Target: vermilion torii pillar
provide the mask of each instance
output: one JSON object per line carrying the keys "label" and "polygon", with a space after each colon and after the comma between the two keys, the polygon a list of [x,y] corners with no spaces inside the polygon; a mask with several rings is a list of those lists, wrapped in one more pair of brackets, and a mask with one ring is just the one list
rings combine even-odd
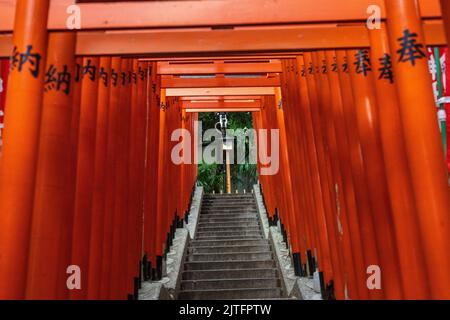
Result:
{"label": "vermilion torii pillar", "polygon": [[156,63],[151,63],[151,69],[149,73],[149,84],[147,102],[148,106],[147,127],[147,147],[145,174],[145,189],[144,212],[144,246],[143,251],[144,255],[143,259],[144,269],[144,279],[149,280],[156,275],[155,235],[156,231],[157,193],[157,175],[158,153],[159,122],[160,110],[157,102],[159,95],[156,67]]}
{"label": "vermilion torii pillar", "polygon": [[161,89],[160,107],[158,150],[159,159],[157,161],[157,176],[156,183],[157,187],[156,216],[154,221],[155,223],[155,238],[154,236],[155,249],[154,254],[156,258],[156,280],[161,280],[162,276],[162,262],[164,246],[165,228],[165,215],[168,212],[164,212],[165,204],[164,206],[165,196],[164,192],[165,178],[165,174],[164,170],[165,166],[165,161],[167,160],[166,151],[167,143],[165,138],[166,136],[166,117],[167,119],[165,89]]}
{"label": "vermilion torii pillar", "polygon": [[132,68],[131,59],[122,59],[121,64],[121,71],[119,76],[120,96],[118,109],[119,111],[119,122],[117,122],[118,132],[116,143],[117,151],[114,156],[117,158],[114,170],[116,174],[114,199],[115,197],[114,209],[112,242],[111,275],[110,282],[111,280],[110,299],[117,300],[123,300],[127,298],[126,287],[126,278],[127,222],[128,208],[127,204],[128,200],[128,176],[129,154],[129,143],[130,113],[131,84],[129,80],[129,75]]}
{"label": "vermilion torii pillar", "polygon": [[415,203],[406,153],[396,87],[396,78],[392,68],[392,57],[388,42],[385,24],[382,29],[370,31],[372,65],[375,75],[375,87],[378,103],[378,112],[383,152],[389,192],[391,197],[392,217],[401,272],[399,274],[402,280],[404,299],[429,299],[429,293],[427,276],[423,272],[425,257],[422,249],[418,227]]}
{"label": "vermilion torii pillar", "polygon": [[400,109],[407,154],[409,167],[411,171],[412,183],[416,204],[417,214],[428,273],[432,299],[450,299],[450,291],[448,287],[450,280],[450,201],[447,170],[440,135],[431,83],[426,55],[423,29],[417,1],[413,0],[387,0],[386,5],[388,32],[391,49],[393,53],[392,60],[396,78]]}
{"label": "vermilion torii pillar", "polygon": [[105,215],[106,183],[107,171],[106,165],[107,161],[107,149],[110,90],[111,82],[110,76],[111,72],[111,57],[100,57],[99,70],[97,113],[96,127],[95,154],[94,183],[91,216],[91,224],[89,250],[88,294],[87,299],[100,299],[100,284],[102,269],[102,255]]}
{"label": "vermilion torii pillar", "polygon": [[75,55],[76,33],[68,32],[56,32],[49,35],[48,53],[44,89],[43,106],[40,135],[40,143],[37,170],[35,195],[30,247],[26,299],[65,299],[69,296],[66,284],[67,275],[66,271],[70,264],[70,259],[73,210],[72,165],[75,161],[69,142],[71,133],[72,99],[75,70]]}
{"label": "vermilion torii pillar", "polygon": [[49,4],[50,0],[17,0],[16,5],[16,11],[13,40],[14,49],[12,53],[11,70],[8,86],[2,157],[2,164],[0,177],[0,299],[24,299],[26,278],[28,263],[28,254],[34,194],[36,167],[42,104],[45,61],[47,48],[47,24]]}
{"label": "vermilion torii pillar", "polygon": [[[352,88],[349,71],[349,62],[345,50],[339,50],[336,52],[342,103],[345,129],[347,134],[351,172],[352,173],[357,209],[357,215],[353,214],[349,210],[348,220],[353,256],[353,263],[355,271],[355,277],[357,288],[357,295],[359,299],[368,299],[368,289],[366,283],[366,273],[367,267],[365,263],[364,256],[366,250],[363,245],[361,227],[363,225],[369,225],[370,220],[366,223],[361,222],[360,212],[369,213],[371,209],[370,204],[368,199],[367,184],[364,174],[364,164],[361,155],[361,149],[359,135],[356,124],[356,118],[354,112],[354,102],[352,92]],[[347,204],[350,208],[350,203],[355,199],[347,198]]]}
{"label": "vermilion torii pillar", "polygon": [[111,69],[110,78],[111,80],[109,98],[108,125],[106,153],[106,178],[105,201],[105,208],[103,238],[101,275],[100,286],[100,299],[104,300],[109,298],[109,294],[111,290],[111,266],[112,252],[114,207],[115,195],[116,173],[116,156],[119,151],[117,148],[117,140],[120,133],[118,127],[121,116],[119,107],[120,103],[120,81],[119,76],[121,72],[121,57],[113,57],[111,60]]}
{"label": "vermilion torii pillar", "polygon": [[327,64],[327,71],[331,95],[331,120],[334,126],[336,137],[336,148],[335,155],[337,162],[338,168],[334,170],[339,170],[341,175],[341,187],[338,191],[339,201],[338,216],[341,227],[336,226],[336,232],[339,236],[339,240],[342,242],[341,247],[341,259],[343,279],[346,289],[347,298],[354,299],[358,297],[355,279],[355,272],[353,264],[350,233],[349,226],[349,216],[357,217],[357,205],[351,168],[348,164],[350,163],[350,153],[343,112],[342,90],[340,86],[339,71],[342,67],[338,63],[336,51],[329,51],[325,52]]}
{"label": "vermilion torii pillar", "polygon": [[82,94],[80,108],[80,114],[77,163],[77,172],[74,209],[72,248],[72,254],[71,265],[75,265],[79,267],[81,272],[81,289],[69,292],[72,300],[86,299],[87,295],[89,252],[91,218],[94,183],[93,179],[95,172],[95,158],[97,115],[98,81],[99,58],[84,58],[82,69]]}
{"label": "vermilion torii pillar", "polygon": [[401,282],[396,274],[398,267],[398,262],[396,254],[396,249],[392,227],[392,221],[390,199],[387,188],[387,180],[382,150],[378,116],[376,95],[374,87],[372,68],[368,49],[361,50],[351,50],[347,51],[354,102],[354,106],[364,162],[364,168],[372,211],[372,215],[368,212],[360,212],[360,216],[368,214],[368,219],[373,229],[368,228],[360,234],[366,235],[370,232],[375,232],[368,238],[367,244],[375,240],[374,257],[377,254],[379,260],[366,260],[366,268],[372,265],[381,267],[382,288],[371,290],[370,293],[376,294],[382,292],[387,299],[402,299]]}
{"label": "vermilion torii pillar", "polygon": [[446,0],[440,0],[441,7],[444,23],[447,39],[447,43],[450,47],[450,2]]}
{"label": "vermilion torii pillar", "polygon": [[[306,117],[311,118],[312,128],[307,130],[312,130],[313,140],[315,143],[318,162],[318,170],[322,185],[322,195],[324,200],[323,205],[332,212],[336,212],[333,206],[336,203],[334,195],[335,186],[332,180],[332,172],[326,146],[326,138],[324,133],[322,132],[323,126],[321,122],[320,111],[323,97],[319,91],[322,88],[318,88],[316,79],[318,67],[316,59],[311,52],[305,52],[304,57],[306,88],[307,88],[309,100],[309,105],[305,105]],[[326,280],[330,280],[333,276],[333,271],[331,267],[331,259],[328,242],[329,241],[327,233],[328,228],[324,220],[326,217],[319,217],[312,215],[312,219],[311,223],[316,225],[316,244],[322,257],[318,257],[319,261],[319,265],[322,264],[321,268],[324,273]]]}

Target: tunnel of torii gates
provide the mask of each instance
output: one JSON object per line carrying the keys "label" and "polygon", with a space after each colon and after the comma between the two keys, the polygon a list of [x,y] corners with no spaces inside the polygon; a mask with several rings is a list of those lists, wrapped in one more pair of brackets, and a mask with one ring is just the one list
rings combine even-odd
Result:
{"label": "tunnel of torii gates", "polygon": [[[312,274],[311,260],[315,261],[327,290],[334,290],[336,299],[450,299],[450,212],[448,172],[427,60],[427,47],[445,47],[450,33],[450,2],[434,0],[345,0],[293,0],[143,1],[133,2],[77,1],[81,10],[81,30],[66,30],[68,0],[13,0],[0,2],[0,50],[3,84],[6,94],[0,181],[0,299],[133,299],[141,281],[161,279],[161,264],[171,245],[175,229],[186,221],[197,171],[195,164],[175,165],[169,158],[174,144],[169,137],[175,128],[183,128],[194,134],[198,112],[251,112],[256,129],[280,129],[280,171],[274,176],[259,176],[270,221],[282,223],[298,277]],[[382,18],[380,28],[367,28],[367,7],[379,4]],[[71,265],[81,269],[81,290],[69,290],[66,282]],[[366,282],[374,265],[381,269],[381,289],[369,290]]]}

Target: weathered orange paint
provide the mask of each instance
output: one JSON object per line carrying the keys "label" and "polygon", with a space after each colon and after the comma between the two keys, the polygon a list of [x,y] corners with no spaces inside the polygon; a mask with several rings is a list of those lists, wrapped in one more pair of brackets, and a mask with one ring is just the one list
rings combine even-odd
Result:
{"label": "weathered orange paint", "polygon": [[2,163],[0,175],[0,269],[0,299],[24,299],[28,259],[28,255],[33,206],[37,155],[38,155],[39,132],[41,117],[44,75],[47,46],[47,35],[46,28],[48,16],[49,1],[21,0],[16,3],[13,43],[19,53],[25,53],[28,45],[32,46],[32,53],[41,55],[39,74],[35,78],[30,71],[34,69],[32,64],[25,64],[20,73],[18,65],[13,68],[9,78],[6,102],[5,127],[3,131]]}
{"label": "weathered orange paint", "polygon": [[111,80],[110,78],[111,72],[111,57],[101,57],[99,63],[99,72],[101,71],[107,75],[99,76],[98,87],[97,115],[96,126],[95,155],[94,181],[92,205],[91,218],[90,243],[89,258],[88,285],[88,299],[93,300],[100,298],[100,286],[101,280],[103,251],[102,253],[104,231],[106,195],[107,164],[107,149],[108,131],[109,107]]}
{"label": "weathered orange paint", "polygon": [[36,181],[33,216],[32,222],[26,295],[26,299],[66,299],[68,292],[66,285],[67,274],[66,270],[70,263],[71,238],[73,213],[72,180],[71,164],[74,160],[72,157],[71,146],[66,142],[70,140],[71,131],[72,99],[75,65],[75,34],[68,32],[57,32],[49,35],[47,62],[47,71],[52,65],[57,74],[65,70],[70,74],[69,83],[58,88],[56,83],[50,83],[45,85],[42,110],[41,127],[39,138],[39,155],[37,165]]}
{"label": "weathered orange paint", "polygon": [[[71,290],[70,295],[71,299],[78,300],[87,298],[87,293],[89,258],[90,236],[92,202],[94,186],[93,179],[95,168],[95,160],[96,138],[97,116],[98,82],[98,76],[99,58],[83,58],[82,87],[82,92],[80,108],[80,115],[77,160],[77,170],[75,196],[73,228],[71,264],[79,266],[84,275],[81,279],[81,290]],[[87,65],[93,66],[94,77],[84,72]]]}
{"label": "weathered orange paint", "polygon": [[[400,57],[397,53],[393,59],[393,65],[397,81],[397,90],[409,167],[411,174],[422,245],[426,257],[425,262],[428,273],[432,299],[450,299],[450,293],[447,287],[450,282],[450,220],[450,198],[448,184],[448,175],[436,115],[436,110],[431,85],[431,81],[426,57],[416,60],[414,65],[410,62],[400,62]],[[425,47],[423,31],[421,24],[417,2],[412,0],[390,0],[386,2],[388,34],[392,52],[397,52],[400,48],[399,38],[403,35],[405,30],[415,33],[417,44],[421,44]]]}
{"label": "weathered orange paint", "polygon": [[388,79],[379,76],[379,72],[383,67],[381,59],[390,53],[385,24],[382,29],[370,31],[371,43],[371,52],[373,69],[378,71],[375,75],[375,88],[377,97],[380,132],[388,186],[391,198],[392,218],[395,235],[398,256],[401,270],[400,275],[405,299],[429,299],[428,275],[423,273],[423,265],[425,257],[420,240],[415,204],[410,173],[408,169],[408,160],[406,154],[402,128],[402,124],[399,109],[399,105],[395,82],[395,74],[392,82]]}

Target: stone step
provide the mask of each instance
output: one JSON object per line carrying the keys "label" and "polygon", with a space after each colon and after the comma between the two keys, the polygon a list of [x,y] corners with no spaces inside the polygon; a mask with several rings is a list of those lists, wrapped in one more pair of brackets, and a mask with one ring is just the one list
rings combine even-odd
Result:
{"label": "stone step", "polygon": [[199,228],[209,228],[211,227],[216,228],[220,227],[223,228],[248,227],[254,228],[259,227],[259,223],[253,219],[248,221],[242,222],[239,221],[235,222],[226,222],[228,223],[220,222],[201,222],[196,226]]}
{"label": "stone step", "polygon": [[[202,202],[203,204],[206,203],[230,203],[232,199],[228,198],[204,198]],[[236,204],[247,203],[255,203],[255,201],[253,197],[249,197],[245,198],[237,198],[235,199],[237,200],[232,202]]]}
{"label": "stone step", "polygon": [[203,199],[202,204],[202,205],[209,204],[214,204],[218,203],[227,204],[237,205],[248,204],[256,204],[255,200],[252,198],[222,198],[220,199]]}
{"label": "stone step", "polygon": [[246,193],[246,194],[241,193],[239,194],[207,194],[203,195],[203,199],[214,199],[233,198],[240,198],[238,199],[245,198],[250,198],[254,199],[254,195],[250,193]]}
{"label": "stone step", "polygon": [[234,226],[225,227],[217,226],[202,226],[198,227],[197,232],[206,232],[229,231],[231,230],[236,232],[239,231],[247,231],[245,232],[252,231],[257,232],[261,231],[261,230],[258,225],[249,226],[245,226],[239,225],[238,224]]}
{"label": "stone step", "polygon": [[[199,218],[198,227],[201,223],[201,225],[212,224],[220,223],[225,224],[223,223],[230,224],[231,224],[235,226],[241,225],[240,226],[244,225],[255,224],[259,225],[259,221],[256,217],[254,218],[250,218],[250,217],[242,219],[243,218],[235,218],[237,219],[229,218],[210,218],[204,217],[200,219]],[[229,219],[224,221],[219,219],[221,219]],[[217,219],[218,219],[220,220],[218,222]]]}
{"label": "stone step", "polygon": [[195,239],[202,240],[221,240],[236,239],[240,239],[245,240],[251,238],[258,238],[258,237],[262,238],[262,234],[253,232],[249,233],[239,233],[227,232],[229,233],[217,234],[213,235],[209,234],[198,234]]}
{"label": "stone step", "polygon": [[247,279],[258,278],[260,279],[265,278],[278,278],[278,270],[274,268],[266,268],[256,269],[252,268],[250,269],[222,270],[204,270],[186,271],[182,272],[182,280],[201,280],[224,279],[236,279],[243,278]]}
{"label": "stone step", "polygon": [[224,279],[202,280],[183,280],[181,284],[181,290],[187,291],[190,290],[207,290],[230,289],[258,288],[270,288],[279,287],[281,284],[280,279],[276,278],[261,278],[263,279],[255,278],[251,278],[249,279]]}
{"label": "stone step", "polygon": [[239,240],[243,241],[253,239],[263,239],[262,235],[242,235],[240,236],[235,235],[231,236],[204,236],[196,238],[196,240],[204,240],[208,241],[223,240]]}
{"label": "stone step", "polygon": [[231,203],[227,203],[223,202],[225,203],[208,203],[210,204],[203,203],[201,207],[202,209],[213,208],[235,209],[250,208],[256,209],[256,204],[253,203],[243,204],[236,205]]}
{"label": "stone step", "polygon": [[199,224],[206,223],[248,223],[252,222],[253,223],[258,220],[257,218],[252,216],[246,217],[233,218],[227,217],[213,217],[201,216],[199,220]]}
{"label": "stone step", "polygon": [[239,236],[251,234],[255,234],[259,235],[261,232],[260,227],[255,230],[250,230],[245,228],[235,229],[217,230],[207,230],[205,231],[197,230],[196,236],[231,236],[235,235]]}
{"label": "stone step", "polygon": [[230,201],[225,201],[223,202],[203,202],[202,204],[202,208],[215,207],[234,208],[235,208],[256,207],[256,203],[252,202],[243,202],[245,203],[238,202],[234,203]]}
{"label": "stone step", "polygon": [[263,245],[244,245],[222,246],[216,246],[194,247],[189,246],[188,250],[189,254],[203,254],[226,253],[232,253],[255,252],[270,252],[270,245],[267,244]]}
{"label": "stone step", "polygon": [[193,262],[189,261],[185,262],[184,266],[186,271],[197,270],[214,270],[221,269],[225,270],[246,269],[253,268],[257,269],[266,268],[275,268],[276,266],[274,260],[247,260],[243,261],[220,261],[198,262],[199,261]]}
{"label": "stone step", "polygon": [[186,261],[198,262],[221,261],[234,261],[257,260],[272,260],[273,258],[271,251],[261,252],[242,252],[220,253],[189,254]]}
{"label": "stone step", "polygon": [[248,246],[255,245],[268,245],[269,243],[268,239],[264,239],[257,237],[259,238],[238,239],[234,238],[221,240],[192,240],[190,243],[190,247],[193,248],[193,247],[198,248],[202,247],[225,246],[234,246],[239,245],[243,246],[250,245]]}
{"label": "stone step", "polygon": [[276,287],[272,288],[259,288],[237,289],[208,290],[199,290],[181,291],[179,295],[179,300],[219,300],[242,299],[249,299],[280,298],[282,294],[281,288]]}
{"label": "stone step", "polygon": [[202,211],[201,213],[205,215],[214,214],[238,214],[236,215],[243,214],[252,214],[256,215],[258,212],[257,213],[256,209],[242,209],[238,210],[218,209],[202,209]]}
{"label": "stone step", "polygon": [[203,213],[200,217],[199,221],[207,221],[211,219],[252,219],[256,220],[258,219],[256,213]]}

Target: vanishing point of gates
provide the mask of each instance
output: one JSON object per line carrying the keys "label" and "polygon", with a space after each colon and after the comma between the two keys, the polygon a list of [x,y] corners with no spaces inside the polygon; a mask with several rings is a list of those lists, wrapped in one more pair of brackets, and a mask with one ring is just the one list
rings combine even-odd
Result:
{"label": "vanishing point of gates", "polygon": [[[448,119],[450,106],[450,0],[220,0],[210,1],[0,0],[0,299],[116,300],[131,299],[364,299],[450,299],[450,156]],[[236,161],[254,157],[256,182],[251,187],[239,188],[234,168]],[[213,191],[199,175],[212,144],[216,144],[212,157],[219,170],[202,175],[203,179],[221,177],[219,189]],[[227,133],[233,124],[231,113],[248,116],[249,125],[236,137]],[[208,139],[198,124],[207,112],[217,121],[214,138]],[[236,140],[243,142],[243,158],[237,156]]]}

